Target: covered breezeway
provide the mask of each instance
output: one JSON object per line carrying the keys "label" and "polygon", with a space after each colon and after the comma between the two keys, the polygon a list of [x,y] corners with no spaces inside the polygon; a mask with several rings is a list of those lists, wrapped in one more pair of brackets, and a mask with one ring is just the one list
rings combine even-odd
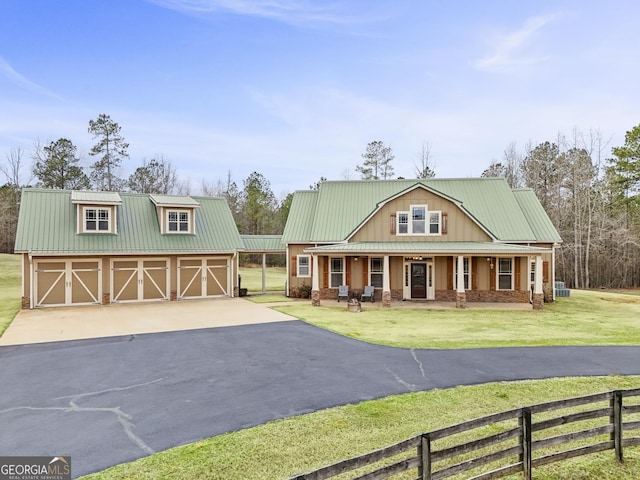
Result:
{"label": "covered breezeway", "polygon": [[242,253],[249,254],[262,254],[262,293],[266,293],[266,256],[276,254],[286,255],[286,249],[282,241],[282,235],[240,235],[242,241],[244,245],[244,249]]}

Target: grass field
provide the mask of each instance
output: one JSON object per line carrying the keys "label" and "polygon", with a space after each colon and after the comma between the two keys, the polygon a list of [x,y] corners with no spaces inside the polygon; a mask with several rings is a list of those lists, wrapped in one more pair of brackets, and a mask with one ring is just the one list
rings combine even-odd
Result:
{"label": "grass field", "polygon": [[556,304],[547,304],[542,311],[465,309],[461,310],[428,310],[367,308],[363,303],[363,311],[356,314],[349,312],[343,307],[314,307],[308,304],[297,304],[275,307],[280,311],[343,335],[373,343],[414,348],[458,348],[566,345],[640,345],[640,296],[600,291],[586,291],[572,290],[570,298],[558,298]]}
{"label": "grass field", "polygon": [[[251,293],[262,292],[262,267],[257,265],[248,266],[240,267],[241,283],[242,288],[246,288]],[[284,292],[286,281],[286,270],[282,267],[269,267],[266,271],[265,280],[266,292]]]}
{"label": "grass field", "polygon": [[20,272],[21,260],[19,255],[0,254],[0,336],[4,332],[19,310],[21,305],[21,276]]}

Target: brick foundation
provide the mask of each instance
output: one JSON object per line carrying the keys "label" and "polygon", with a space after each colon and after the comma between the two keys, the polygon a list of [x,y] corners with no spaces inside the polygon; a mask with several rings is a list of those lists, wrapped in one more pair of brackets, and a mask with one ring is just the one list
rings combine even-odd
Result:
{"label": "brick foundation", "polygon": [[543,309],[544,299],[544,294],[534,294],[533,297],[533,310],[541,310]]}
{"label": "brick foundation", "polygon": [[29,309],[30,307],[30,297],[24,297],[24,295],[21,299],[21,308],[24,309]]}
{"label": "brick foundation", "polygon": [[176,301],[177,299],[177,291],[175,290],[170,290],[170,294],[169,299],[171,301]]}
{"label": "brick foundation", "polygon": [[103,293],[102,296],[102,305],[106,305],[110,304],[110,293]]}
{"label": "brick foundation", "polygon": [[461,292],[461,293],[456,292],[456,308],[457,308],[461,309],[466,308],[466,296],[465,292]]}
{"label": "brick foundation", "polygon": [[320,303],[321,297],[321,291],[316,290],[312,290],[311,295],[311,302],[312,306],[320,306],[321,302]]}

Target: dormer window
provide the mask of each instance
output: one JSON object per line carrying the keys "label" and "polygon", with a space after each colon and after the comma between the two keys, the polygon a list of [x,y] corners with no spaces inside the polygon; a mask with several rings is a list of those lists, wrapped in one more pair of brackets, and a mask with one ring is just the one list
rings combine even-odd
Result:
{"label": "dormer window", "polygon": [[118,207],[123,204],[118,192],[99,192],[73,191],[71,197],[72,204],[76,205],[77,219],[77,234],[117,234],[117,217]]}
{"label": "dormer window", "polygon": [[168,231],[171,233],[188,233],[191,231],[190,226],[190,211],[186,210],[167,210],[167,221]]}
{"label": "dormer window", "polygon": [[199,202],[188,196],[153,194],[149,196],[151,201],[156,205],[161,233],[170,235],[179,234],[196,234],[196,211],[200,206]]}
{"label": "dormer window", "polygon": [[97,208],[83,207],[84,215],[84,232],[100,232],[107,233],[111,231],[110,220],[110,209],[102,208]]}

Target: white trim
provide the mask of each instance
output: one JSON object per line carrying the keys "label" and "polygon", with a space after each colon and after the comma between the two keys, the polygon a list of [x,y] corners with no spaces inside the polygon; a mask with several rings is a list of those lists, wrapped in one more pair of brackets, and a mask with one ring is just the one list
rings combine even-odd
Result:
{"label": "white trim", "polygon": [[[329,258],[329,288],[337,288],[341,285],[345,285],[346,265],[346,260],[344,256],[334,256]],[[333,259],[340,259],[342,263],[342,272],[334,272],[333,267]],[[341,273],[341,280],[339,285],[333,286],[333,273],[337,274]]]}
{"label": "white trim", "polygon": [[[80,223],[81,221],[79,233],[84,233],[95,234],[114,233],[115,208],[108,206],[83,204],[78,206],[81,208]],[[96,214],[96,218],[93,220],[96,224],[96,229],[87,229],[87,211],[94,210]],[[100,219],[100,211],[107,211],[107,229],[105,230],[99,228],[101,220]]]}
{"label": "white trim", "polygon": [[[514,257],[498,256],[496,259],[496,266],[495,270],[496,280],[496,291],[514,291],[515,269],[515,261]],[[510,275],[511,279],[511,283],[510,288],[506,289],[500,288],[500,259],[506,259],[510,260],[511,268]],[[506,275],[506,273],[502,273],[502,275]]]}
{"label": "white trim", "polygon": [[[189,208],[180,208],[164,207],[164,234],[191,234],[195,233],[195,219],[194,210]],[[187,230],[180,230],[180,225],[184,223],[180,218],[181,213],[187,213]],[[171,213],[176,213],[178,218],[174,221],[170,221],[169,217]],[[177,230],[170,230],[170,223],[176,223]]]}
{"label": "white trim", "polygon": [[[311,255],[309,254],[298,254],[296,258],[296,276],[300,278],[310,278],[311,276],[312,269],[311,262]],[[301,274],[300,269],[300,262],[301,258],[303,258],[307,259],[307,263],[306,266],[308,270],[308,274]]]}

